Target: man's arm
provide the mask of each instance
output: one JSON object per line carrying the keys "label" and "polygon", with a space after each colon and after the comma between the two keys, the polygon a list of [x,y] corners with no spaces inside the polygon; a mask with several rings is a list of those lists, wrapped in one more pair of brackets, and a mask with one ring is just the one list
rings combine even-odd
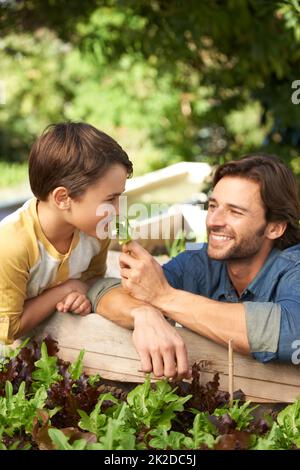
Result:
{"label": "man's arm", "polygon": [[100,299],[96,307],[95,311],[110,320],[125,328],[132,329],[134,328],[134,319],[135,315],[134,311],[135,309],[146,305],[145,303],[128,295],[121,286],[117,286],[104,294]]}
{"label": "man's arm", "polygon": [[175,289],[170,286],[163,295],[155,297],[152,304],[166,312],[168,317],[204,336],[220,344],[224,345],[228,344],[229,339],[233,340],[234,349],[239,352],[245,354],[250,354],[250,350],[247,333],[245,310],[242,303],[226,303],[212,300],[202,296]]}
{"label": "man's arm", "polygon": [[220,344],[226,345],[231,338],[236,351],[246,354],[251,353],[248,340],[244,305],[236,303],[226,303],[210,300],[205,297],[173,288],[168,284],[161,267],[150,254],[135,242],[131,242],[125,249],[120,258],[122,281],[123,288],[136,298],[149,303],[161,310],[170,318],[200,334]]}
{"label": "man's arm", "polygon": [[142,301],[135,299],[126,293],[122,287],[115,287],[102,295],[94,310],[98,313],[123,327],[133,329],[133,342],[141,360],[141,369],[145,372],[153,372],[155,376],[175,377],[179,379],[189,376],[189,367],[186,347],[182,338],[173,326],[169,324],[162,313],[154,307]]}

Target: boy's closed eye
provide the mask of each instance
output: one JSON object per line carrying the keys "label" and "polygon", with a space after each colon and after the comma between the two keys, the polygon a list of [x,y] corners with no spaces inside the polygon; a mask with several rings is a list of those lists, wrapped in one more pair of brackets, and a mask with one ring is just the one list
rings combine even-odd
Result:
{"label": "boy's closed eye", "polygon": [[112,202],[118,200],[125,190],[121,191],[123,192],[117,193],[113,193],[108,195],[105,201],[106,202]]}

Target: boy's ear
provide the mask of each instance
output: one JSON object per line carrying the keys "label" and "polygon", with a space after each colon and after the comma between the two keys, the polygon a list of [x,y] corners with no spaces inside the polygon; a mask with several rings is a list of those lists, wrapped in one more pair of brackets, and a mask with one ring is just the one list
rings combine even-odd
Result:
{"label": "boy's ear", "polygon": [[53,199],[59,209],[65,210],[70,208],[70,198],[68,192],[68,190],[64,187],[57,187],[52,193]]}

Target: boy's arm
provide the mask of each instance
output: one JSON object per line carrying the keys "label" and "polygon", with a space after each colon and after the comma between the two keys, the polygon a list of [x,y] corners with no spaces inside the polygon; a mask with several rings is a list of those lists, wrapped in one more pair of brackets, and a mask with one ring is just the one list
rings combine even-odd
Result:
{"label": "boy's arm", "polygon": [[78,280],[69,280],[59,286],[45,290],[40,296],[27,300],[27,286],[29,278],[30,267],[27,242],[22,237],[18,238],[10,230],[5,227],[1,227],[0,232],[0,342],[9,343],[13,342],[15,338],[21,336],[46,318],[55,310],[56,304],[71,292],[75,291],[87,294],[88,287],[85,283]]}
{"label": "boy's arm", "polygon": [[36,297],[25,301],[22,314],[20,320],[19,327],[15,336],[15,339],[23,335],[32,329],[52,314],[55,309],[57,303],[63,299],[67,295],[71,292],[76,290],[77,291],[86,294],[88,287],[80,281],[71,279],[63,283],[58,286],[47,289],[43,293]]}
{"label": "boy's arm", "polygon": [[6,226],[1,226],[0,231],[0,341],[5,344],[13,342],[16,333],[19,327],[20,319],[27,293],[27,285],[30,271],[29,260],[26,244],[21,237],[17,238]]}

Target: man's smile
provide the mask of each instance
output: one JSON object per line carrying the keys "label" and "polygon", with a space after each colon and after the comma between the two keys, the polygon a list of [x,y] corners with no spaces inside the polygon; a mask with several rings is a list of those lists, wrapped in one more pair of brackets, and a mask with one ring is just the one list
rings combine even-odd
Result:
{"label": "man's smile", "polygon": [[233,239],[233,237],[228,236],[228,235],[211,232],[210,231],[209,238],[209,243],[216,244],[223,244]]}

